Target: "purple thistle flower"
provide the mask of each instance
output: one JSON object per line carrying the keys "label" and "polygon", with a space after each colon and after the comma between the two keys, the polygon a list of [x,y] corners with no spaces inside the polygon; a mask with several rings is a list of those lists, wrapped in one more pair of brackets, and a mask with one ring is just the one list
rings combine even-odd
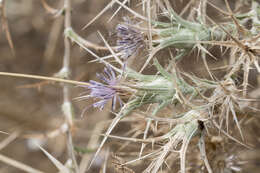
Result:
{"label": "purple thistle flower", "polygon": [[125,19],[125,24],[118,24],[116,28],[117,36],[118,37],[117,44],[118,48],[117,49],[118,52],[122,53],[121,58],[126,59],[137,52],[143,45],[144,43],[144,39],[142,34],[138,30],[131,26],[132,23],[129,20],[131,19]]}
{"label": "purple thistle flower", "polygon": [[107,102],[112,99],[112,109],[115,110],[116,106],[116,102],[118,99],[120,104],[122,107],[123,102],[122,101],[118,95],[118,93],[115,87],[117,85],[118,81],[116,77],[115,73],[110,66],[106,66],[108,67],[105,67],[104,72],[103,74],[98,74],[97,72],[97,76],[103,83],[98,82],[91,80],[89,81],[90,85],[86,86],[90,91],[90,94],[86,96],[80,97],[83,98],[88,98],[90,97],[95,99],[99,99],[99,101],[95,102],[92,106],[96,108],[97,107],[101,110],[102,110]]}

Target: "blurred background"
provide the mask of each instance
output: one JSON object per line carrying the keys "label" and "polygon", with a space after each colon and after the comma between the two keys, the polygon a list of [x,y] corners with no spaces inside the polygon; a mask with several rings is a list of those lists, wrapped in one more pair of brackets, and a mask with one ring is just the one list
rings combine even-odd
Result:
{"label": "blurred background", "polygon": [[[62,86],[57,83],[21,78],[0,76],[0,132],[0,143],[11,135],[16,139],[12,142],[2,149],[0,144],[0,154],[21,162],[34,168],[49,173],[58,171],[46,156],[34,143],[38,143],[56,158],[64,164],[68,157],[65,134],[60,133],[54,137],[43,137],[60,128],[64,122],[64,118],[61,107],[63,101]],[[63,21],[63,16],[56,17],[48,12],[40,1],[32,0],[13,0],[5,2],[5,10],[10,33],[14,47],[15,54],[12,52],[6,36],[6,32],[2,29],[0,35],[0,71],[39,75],[46,76],[52,76],[60,70],[62,66],[64,48]],[[72,27],[77,33],[87,40],[97,44],[103,45],[102,41],[97,34],[98,29],[110,43],[115,42],[113,35],[116,24],[122,21],[122,18],[128,14],[125,10],[121,10],[110,23],[106,22],[113,15],[118,6],[114,6],[86,29],[81,29],[102,10],[111,0],[72,0]],[[73,133],[73,140],[76,147],[90,149],[89,153],[85,154],[79,151],[77,156],[84,156],[88,160],[98,144],[98,135],[108,126],[104,121],[110,118],[109,107],[103,112],[91,108],[86,111],[81,118],[82,110],[93,103],[93,100],[81,101],[73,100],[76,115],[75,120],[75,129]],[[71,68],[72,70],[71,79],[81,81],[88,81],[95,78],[95,74],[102,71],[104,65],[88,62],[95,59],[84,50],[77,45],[73,43],[71,55]],[[256,168],[260,163],[258,153],[260,139],[259,136],[259,118],[253,121],[248,121],[246,135],[249,140],[258,149],[246,153],[248,154],[240,153],[251,163],[246,165],[247,169],[253,172],[257,172]],[[190,64],[189,57],[187,57],[180,64],[181,68],[191,71],[200,76],[206,76],[205,69],[201,70],[202,63],[196,61]],[[0,173],[17,173],[22,171],[0,161]],[[259,77],[255,74],[252,74],[250,79],[254,86],[253,93],[254,97],[260,97],[260,91],[257,82]],[[87,172],[97,172],[106,154],[104,151],[95,163],[93,168]],[[47,0],[46,2],[52,7],[57,9],[61,8],[63,1],[57,0]],[[77,98],[85,89],[78,87],[71,87],[72,94],[72,98]],[[174,1],[174,3],[178,13],[189,1]],[[142,7],[139,0],[131,1],[130,5],[140,11]],[[217,12],[209,8],[209,13],[217,20],[221,20],[222,16]],[[98,55],[103,56],[109,53],[105,51],[95,51]],[[224,6],[223,0],[213,1],[220,6]],[[210,66],[214,66],[222,61],[218,62],[212,61]],[[119,131],[124,128],[119,126],[115,131]],[[235,1],[230,1],[234,6]],[[27,139],[34,137],[34,139]]]}
{"label": "blurred background", "polygon": [[[1,29],[0,38],[0,71],[12,72],[48,76],[52,76],[60,70],[62,66],[64,47],[64,29],[63,16],[56,17],[48,12],[43,6],[41,1],[29,0],[14,0],[12,1],[6,1],[5,7],[10,33],[14,46],[15,55],[13,54],[7,41],[5,32]],[[61,108],[63,100],[62,86],[57,83],[48,83],[38,80],[8,77],[1,76],[0,83],[0,131],[7,132],[10,134],[19,134],[16,136],[31,135],[35,135],[37,139],[40,136],[56,130],[64,123],[64,118]],[[67,151],[65,135],[61,133],[54,138],[34,140],[30,140],[19,137],[5,148],[0,151],[1,154],[31,166],[44,172],[58,172],[55,167],[43,153],[32,143],[37,142],[59,160],[63,163],[67,160]],[[106,22],[112,14],[112,10],[108,10],[105,15],[102,15],[99,20],[85,30],[82,30],[83,26],[100,12],[110,0],[93,0],[89,1],[81,0],[72,0],[72,26],[75,31],[88,40],[95,43],[102,43],[96,31],[99,30],[106,35],[113,32],[114,24]],[[91,102],[81,102],[73,100],[76,116],[75,118],[78,128],[74,134],[75,146],[86,147],[89,138],[97,122],[106,119],[103,117],[108,116],[106,112],[97,112],[93,109],[89,109],[87,113],[82,117],[80,116],[84,108],[92,104]],[[93,64],[87,63],[94,58],[81,49],[77,45],[73,45],[71,55],[71,67],[72,71],[71,78],[75,80],[87,81],[95,76],[96,72],[102,72],[103,66],[97,63]],[[13,173],[22,171],[0,161],[0,172]],[[58,9],[62,7],[63,1],[57,0],[45,1],[52,7]],[[80,93],[86,91],[78,87],[71,87],[72,94],[72,98],[78,97]],[[0,134],[0,141],[5,139],[10,135]],[[99,51],[99,55],[105,55],[105,52]]]}

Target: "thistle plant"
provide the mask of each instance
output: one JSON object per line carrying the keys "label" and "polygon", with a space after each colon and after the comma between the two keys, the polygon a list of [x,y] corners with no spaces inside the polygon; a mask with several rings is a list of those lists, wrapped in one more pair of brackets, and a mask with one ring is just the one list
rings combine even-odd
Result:
{"label": "thistle plant", "polygon": [[[158,140],[167,140],[162,149],[158,149],[157,157],[144,172],[158,172],[167,156],[170,151],[180,143],[183,145],[179,151],[181,160],[181,172],[186,172],[185,163],[187,147],[192,138],[195,134],[199,133],[203,142],[203,132],[208,124],[214,123],[217,129],[223,132],[222,127],[224,119],[226,122],[226,130],[225,134],[229,136],[229,114],[231,113],[241,136],[244,141],[242,130],[236,112],[242,112],[239,103],[242,99],[239,98],[240,92],[230,75],[226,75],[223,80],[219,82],[200,79],[191,77],[191,79],[197,87],[190,85],[177,73],[176,69],[169,73],[155,60],[156,67],[160,74],[155,76],[151,75],[147,76],[141,74],[127,69],[125,81],[129,78],[133,77],[136,83],[135,85],[125,85],[135,91],[132,99],[131,96],[128,103],[121,110],[117,115],[106,132],[103,140],[95,156],[99,151],[108,137],[121,138],[109,135],[113,129],[121,119],[135,110],[145,104],[157,103],[159,105],[154,108],[147,124],[148,129],[152,119],[156,116],[159,110],[170,104],[180,103],[189,107],[190,111],[181,115],[175,119],[176,123],[174,128],[161,137],[156,137],[153,139],[146,138],[147,133],[142,140],[122,137],[122,139],[133,141],[151,142],[158,142]],[[123,25],[119,24],[117,28],[119,39],[117,43],[120,47],[118,51],[123,54],[122,59],[128,58],[130,54],[136,53],[143,42],[149,42],[148,38],[150,33],[152,40],[150,40],[152,47],[146,62],[140,72],[144,69],[157,52],[168,47],[174,47],[179,53],[173,61],[182,57],[191,51],[196,47],[203,52],[201,55],[205,60],[205,54],[213,55],[206,49],[209,47],[204,44],[220,45],[224,46],[229,44],[228,37],[237,42],[236,40],[229,32],[239,27],[238,20],[234,18],[234,24],[231,23],[223,27],[217,24],[208,27],[202,18],[198,18],[198,22],[192,22],[182,19],[170,6],[169,1],[164,1],[166,7],[162,7],[158,4],[169,19],[170,23],[164,22],[162,23],[151,20],[151,27],[149,31],[138,25],[133,26],[129,22]],[[205,152],[205,146],[200,145],[200,151],[206,166],[208,173],[212,171]],[[205,96],[204,93],[211,90],[211,97]],[[237,64],[232,69],[230,73],[234,75]],[[196,99],[200,99],[204,100],[200,104],[196,104]],[[243,82],[247,84],[247,79],[248,75],[245,74]],[[191,99],[186,99],[187,95],[192,95]],[[135,31],[139,28],[143,33]],[[207,70],[210,71],[206,63],[205,63]],[[216,123],[216,119],[219,119],[219,124]],[[192,116],[197,114],[196,119]],[[226,1],[229,10],[231,9]],[[252,33],[253,37],[257,33]],[[242,53],[240,57],[245,57]],[[244,71],[248,74],[248,69]],[[214,78],[210,72],[212,80]],[[246,88],[244,86],[244,94]]]}
{"label": "thistle plant", "polygon": [[[259,60],[260,52],[259,42],[260,36],[260,5],[258,1],[240,1],[233,4],[245,4],[247,11],[235,13],[227,0],[222,0],[222,8],[207,0],[190,1],[181,12],[177,12],[176,5],[179,1],[163,0],[159,1],[141,0],[142,13],[132,6],[130,0],[113,0],[93,19],[83,28],[86,30],[113,5],[117,7],[116,13],[108,21],[112,20],[120,10],[127,14],[114,21],[111,33],[116,33],[107,37],[98,30],[97,34],[103,44],[93,43],[81,36],[79,31],[75,31],[71,22],[73,4],[71,0],[65,0],[63,8],[55,12],[55,16],[65,14],[64,39],[64,52],[63,65],[59,72],[52,77],[0,72],[0,75],[5,75],[53,81],[63,83],[63,102],[62,109],[65,121],[60,131],[65,134],[69,157],[67,166],[62,164],[41,147],[42,150],[61,172],[74,172],[79,173],[89,171],[96,164],[103,172],[110,171],[155,173],[160,172],[199,172],[220,173],[243,172],[243,165],[247,162],[239,158],[238,152],[242,148],[247,151],[255,147],[248,141],[247,124],[258,117],[259,111],[258,107],[252,107],[251,103],[260,101],[249,97],[250,92],[257,84],[250,84],[249,80],[251,69],[255,68],[258,76],[260,72]],[[80,86],[85,91],[75,97],[82,104],[85,100],[93,102],[81,109],[83,119],[92,109],[100,113],[109,112],[114,118],[97,123],[98,133],[87,137],[91,144],[99,142],[99,145],[89,145],[86,150],[74,146],[74,139],[75,120],[76,114],[70,97],[72,88],[68,84]],[[89,62],[103,64],[104,70],[96,73],[97,80],[91,79],[87,82],[82,82],[70,80],[71,43],[74,42],[94,59]],[[203,67],[193,66],[194,69],[203,68],[206,74],[202,76],[192,72],[187,72],[179,62],[187,63],[192,62],[202,62]],[[226,17],[225,23],[215,20],[208,12],[209,7]],[[210,55],[220,65],[215,69],[209,67],[214,63],[206,61]],[[43,0],[44,7],[50,11],[54,10]],[[136,63],[142,63],[140,69],[135,68]],[[253,112],[246,112],[244,104]],[[76,155],[76,151],[82,152],[84,156]],[[113,159],[126,161],[113,163]],[[96,136],[103,137],[100,142]],[[91,150],[95,150],[94,154],[89,154]],[[134,64],[127,63],[130,59]],[[100,159],[105,154],[105,160]],[[198,57],[196,61],[194,54]],[[145,62],[140,61],[145,58]]]}

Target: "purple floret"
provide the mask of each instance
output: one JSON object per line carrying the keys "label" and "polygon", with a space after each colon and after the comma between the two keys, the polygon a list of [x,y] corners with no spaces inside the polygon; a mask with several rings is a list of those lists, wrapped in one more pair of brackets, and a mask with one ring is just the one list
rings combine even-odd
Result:
{"label": "purple floret", "polygon": [[114,110],[116,105],[116,101],[119,100],[121,106],[122,104],[122,102],[120,98],[117,93],[117,91],[114,86],[118,83],[118,81],[114,72],[110,66],[108,66],[104,69],[104,73],[102,74],[97,74],[97,76],[103,83],[98,82],[91,80],[89,86],[85,86],[90,90],[90,93],[88,97],[91,97],[95,99],[99,99],[99,101],[95,102],[92,106],[96,108],[97,107],[101,110],[102,110],[107,102],[112,99],[112,109]]}
{"label": "purple floret", "polygon": [[136,29],[132,27],[131,27],[129,22],[126,23],[128,24],[118,24],[116,28],[118,40],[117,41],[117,47],[118,45],[117,51],[122,53],[121,57],[124,59],[126,59],[137,52],[139,48],[143,46],[143,35]]}

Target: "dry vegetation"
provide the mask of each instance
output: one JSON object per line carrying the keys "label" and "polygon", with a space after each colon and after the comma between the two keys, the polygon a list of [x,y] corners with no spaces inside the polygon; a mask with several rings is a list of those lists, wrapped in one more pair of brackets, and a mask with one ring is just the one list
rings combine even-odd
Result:
{"label": "dry vegetation", "polygon": [[0,0],[1,27],[0,42],[0,90],[0,173],[30,172],[37,173],[47,172],[78,173],[91,172],[146,173],[169,172],[194,173],[234,173],[238,172],[253,173],[259,172],[260,134],[259,130],[260,90],[259,86],[260,28],[260,2],[255,0],[56,0]]}

